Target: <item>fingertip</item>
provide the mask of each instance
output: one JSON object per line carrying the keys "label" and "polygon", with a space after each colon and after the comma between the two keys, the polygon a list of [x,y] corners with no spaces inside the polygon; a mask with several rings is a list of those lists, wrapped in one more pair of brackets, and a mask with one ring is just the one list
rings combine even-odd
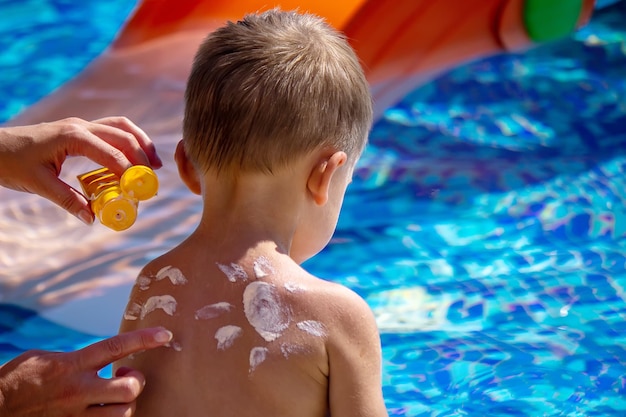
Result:
{"label": "fingertip", "polygon": [[149,160],[150,164],[150,165],[153,169],[157,169],[163,166],[163,163],[161,159],[156,150],[156,148],[152,142],[149,143],[149,144],[144,150]]}
{"label": "fingertip", "polygon": [[151,162],[154,169],[158,169],[162,167],[163,165],[163,163],[159,156],[156,153],[154,157],[153,157]]}
{"label": "fingertip", "polygon": [[144,375],[140,372],[134,369],[127,367],[121,367],[116,371],[115,376],[117,378],[128,378],[133,379],[137,381],[139,385],[139,392],[142,390],[146,383]]}
{"label": "fingertip", "polygon": [[153,338],[155,342],[162,344],[164,344],[170,342],[173,338],[173,333],[170,331],[164,328],[158,328],[154,334],[153,333]]}
{"label": "fingertip", "polygon": [[90,211],[92,210],[85,209],[81,209],[76,216],[79,220],[81,220],[84,224],[88,226],[92,225],[94,221],[94,217],[92,212]]}
{"label": "fingertip", "polygon": [[163,346],[171,340],[173,336],[171,332],[161,327],[142,329],[119,334],[84,348],[78,351],[81,368],[92,368],[99,369],[113,362],[138,352],[156,348]]}

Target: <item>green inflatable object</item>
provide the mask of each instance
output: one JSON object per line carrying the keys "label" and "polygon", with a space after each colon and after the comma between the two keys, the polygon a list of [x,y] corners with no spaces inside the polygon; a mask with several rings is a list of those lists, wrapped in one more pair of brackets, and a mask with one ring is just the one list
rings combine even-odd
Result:
{"label": "green inflatable object", "polygon": [[528,35],[533,42],[545,42],[561,38],[566,36],[576,29],[576,25],[579,19],[583,6],[583,0],[526,0],[524,7],[524,21]]}

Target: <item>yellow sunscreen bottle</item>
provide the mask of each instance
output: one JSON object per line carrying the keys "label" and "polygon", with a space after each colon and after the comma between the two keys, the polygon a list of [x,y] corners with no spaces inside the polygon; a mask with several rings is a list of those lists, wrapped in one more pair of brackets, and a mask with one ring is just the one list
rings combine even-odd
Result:
{"label": "yellow sunscreen bottle", "polygon": [[137,215],[138,202],[152,198],[158,191],[158,179],[153,170],[146,166],[138,165],[129,168],[119,177],[106,168],[102,168],[82,174],[77,177],[84,193],[89,200],[93,212],[102,224],[116,231],[126,230],[135,223]]}

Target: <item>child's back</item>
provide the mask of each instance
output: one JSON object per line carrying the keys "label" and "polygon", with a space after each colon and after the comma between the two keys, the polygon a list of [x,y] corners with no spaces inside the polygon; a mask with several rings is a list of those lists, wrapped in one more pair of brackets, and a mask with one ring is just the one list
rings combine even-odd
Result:
{"label": "child's back", "polygon": [[203,196],[202,220],[195,232],[179,246],[147,265],[136,281],[120,331],[163,325],[175,335],[170,347],[146,352],[118,363],[144,371],[147,384],[137,404],[136,416],[273,416],[386,416],[381,390],[380,344],[373,316],[364,301],[345,287],[313,277],[298,265],[324,248],[334,231],[347,185],[365,143],[371,120],[371,102],[366,82],[355,56],[343,38],[316,18],[274,10],[228,26],[209,36],[198,52],[187,89],[184,136],[175,153],[180,175],[190,190]]}
{"label": "child's back", "polygon": [[[137,327],[164,326],[173,332],[174,339],[170,348],[146,352],[124,363],[143,371],[148,382],[138,402],[137,416],[278,416],[321,417],[328,413],[329,395],[347,396],[334,401],[336,415],[382,415],[356,408],[380,396],[379,339],[371,324],[371,313],[361,299],[342,286],[322,281],[307,274],[287,257],[262,244],[230,264],[229,259],[218,261],[210,255],[211,249],[193,243],[193,239],[149,265],[145,270],[132,294],[130,304],[144,307],[127,311],[126,318],[122,327],[123,332]],[[329,354],[333,357],[332,378],[329,380]],[[361,367],[356,373],[349,368],[354,360]],[[367,397],[359,399],[347,395],[355,392]],[[351,407],[348,413],[339,407]]]}

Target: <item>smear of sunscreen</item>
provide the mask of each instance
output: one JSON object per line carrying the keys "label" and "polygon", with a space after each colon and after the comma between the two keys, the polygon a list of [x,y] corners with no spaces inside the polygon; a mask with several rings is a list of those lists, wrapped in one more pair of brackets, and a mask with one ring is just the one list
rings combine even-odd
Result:
{"label": "smear of sunscreen", "polygon": [[138,286],[140,290],[144,291],[148,289],[152,280],[148,277],[144,275],[140,275],[137,279],[136,284]]}
{"label": "smear of sunscreen", "polygon": [[290,344],[286,343],[282,343],[280,347],[283,355],[287,360],[291,355],[298,354],[308,353],[310,350],[307,346],[301,345]]}
{"label": "smear of sunscreen", "polygon": [[237,282],[237,280],[246,281],[248,280],[248,276],[244,269],[240,265],[233,263],[229,265],[225,265],[220,263],[216,263],[219,269],[226,275],[230,282]]}
{"label": "smear of sunscreen", "polygon": [[156,280],[159,281],[167,277],[171,282],[172,284],[176,285],[180,285],[185,284],[188,282],[182,273],[180,269],[170,266],[166,266],[158,271],[156,275]]}
{"label": "smear of sunscreen", "polygon": [[288,282],[284,284],[284,288],[291,293],[303,292],[307,289],[305,287],[297,283],[289,282]]}
{"label": "smear of sunscreen", "polygon": [[224,350],[231,347],[236,339],[242,335],[242,330],[240,327],[232,325],[227,325],[217,330],[215,334],[215,338],[217,341],[217,350]]}
{"label": "smear of sunscreen", "polygon": [[274,269],[267,258],[263,256],[261,256],[255,260],[253,264],[253,270],[257,279],[260,279],[267,276],[275,273]]}
{"label": "smear of sunscreen", "polygon": [[170,341],[172,342],[168,342],[165,346],[169,347],[178,352],[182,351],[182,347],[180,343],[175,341]]}
{"label": "smear of sunscreen", "polygon": [[162,309],[165,313],[169,315],[173,315],[176,310],[177,303],[175,299],[170,295],[164,295],[162,296],[155,296],[151,297],[146,301],[141,310],[140,318],[142,319],[148,314],[157,309]]}
{"label": "smear of sunscreen", "polygon": [[123,318],[126,320],[132,321],[133,320],[137,320],[140,315],[141,315],[142,307],[140,304],[133,302],[128,305],[126,310],[124,313]]}
{"label": "smear of sunscreen", "polygon": [[259,364],[263,362],[267,358],[268,349],[264,347],[253,347],[250,352],[250,356],[249,360],[250,364],[249,372],[253,372]]}
{"label": "smear of sunscreen", "polygon": [[281,305],[276,289],[273,285],[262,281],[254,281],[248,285],[244,291],[243,297],[244,311],[249,322],[264,339],[269,342],[274,340],[279,337],[289,324],[289,317],[288,310]]}
{"label": "smear of sunscreen", "polygon": [[317,321],[311,320],[306,320],[297,323],[296,325],[299,329],[317,337],[322,337],[326,336],[326,331],[325,326],[321,323]]}
{"label": "smear of sunscreen", "polygon": [[195,313],[195,320],[202,320],[211,319],[217,317],[222,314],[230,311],[234,306],[227,302],[218,302],[218,303],[207,305],[199,309]]}

